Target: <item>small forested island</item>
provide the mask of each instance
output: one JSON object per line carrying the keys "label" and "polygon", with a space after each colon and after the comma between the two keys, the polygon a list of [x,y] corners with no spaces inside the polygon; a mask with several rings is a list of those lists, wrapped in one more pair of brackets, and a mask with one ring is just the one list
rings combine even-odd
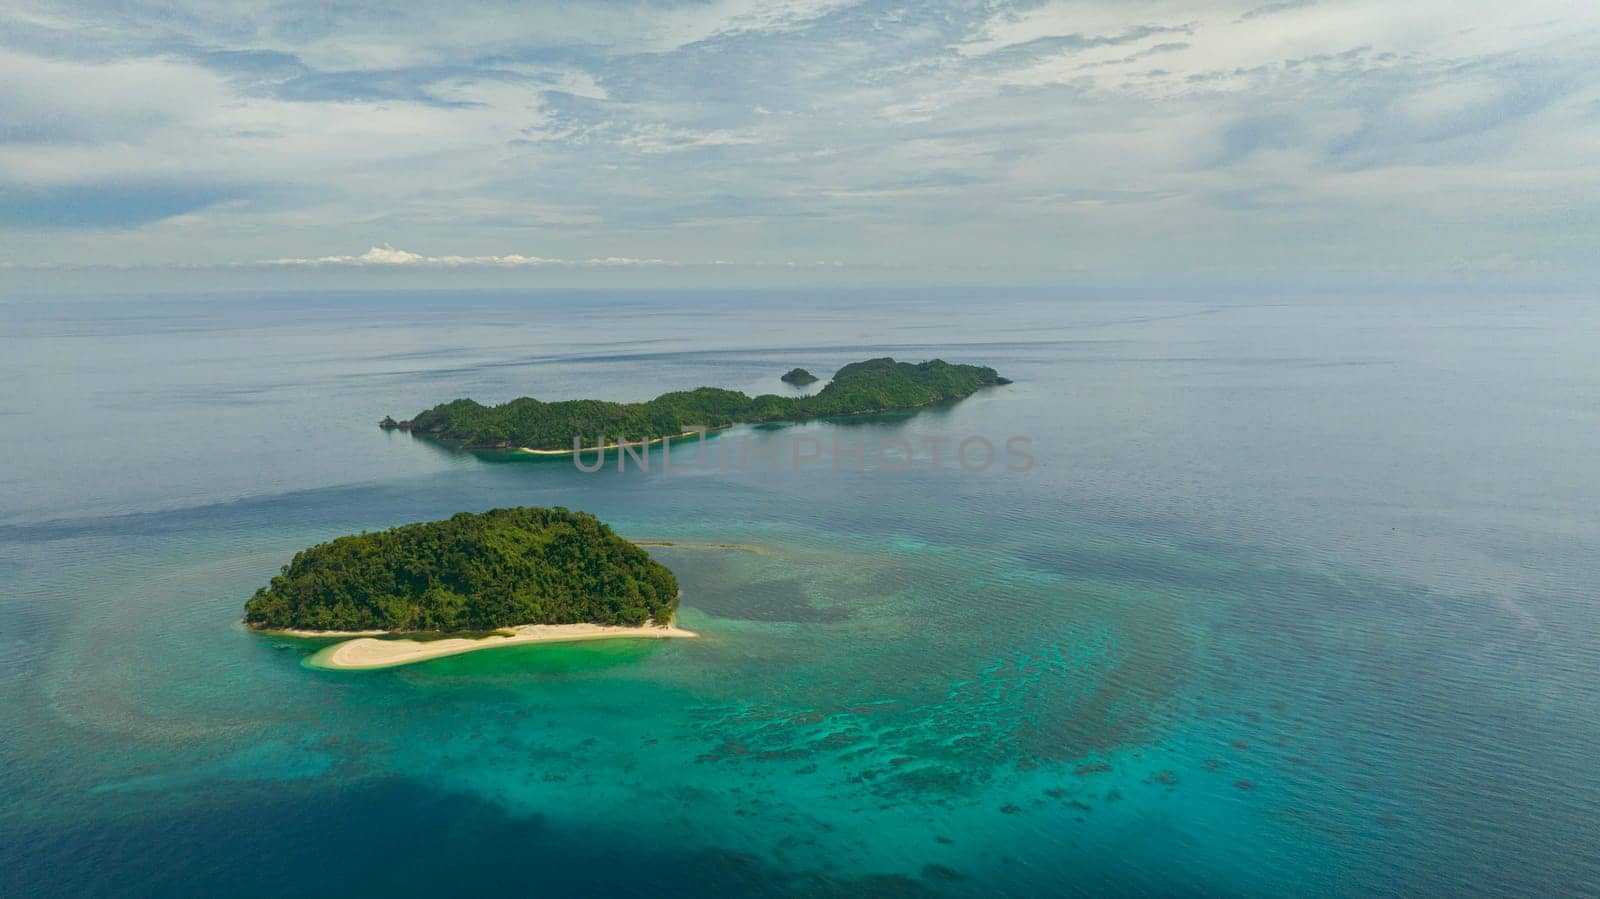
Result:
{"label": "small forested island", "polygon": [[814,383],[819,379],[814,375],[804,368],[796,367],[780,377],[780,381],[795,385],[805,385]]}
{"label": "small forested island", "polygon": [[664,625],[672,619],[680,590],[673,573],[592,515],[560,508],[523,507],[459,514],[442,521],[406,525],[381,532],[342,537],[302,551],[245,604],[245,622],[251,627],[271,630],[424,632],[483,631],[512,626],[586,624],[641,626],[651,621]]}
{"label": "small forested island", "polygon": [[488,407],[470,399],[460,399],[434,407],[405,422],[387,417],[379,424],[386,429],[398,429],[474,449],[520,448],[538,451],[572,451],[575,441],[591,446],[597,439],[647,441],[682,435],[697,427],[720,428],[739,423],[767,423],[904,411],[936,403],[962,399],[987,386],[1012,383],[988,367],[949,363],[937,359],[915,364],[898,362],[888,357],[847,364],[815,395],[782,397],[770,393],[753,398],[741,392],[710,387],[667,393],[640,404],[591,400],[544,402],[527,397]]}

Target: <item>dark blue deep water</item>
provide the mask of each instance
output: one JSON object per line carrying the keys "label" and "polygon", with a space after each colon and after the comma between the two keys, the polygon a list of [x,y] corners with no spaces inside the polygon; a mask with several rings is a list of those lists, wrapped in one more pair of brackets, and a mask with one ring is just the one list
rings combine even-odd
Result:
{"label": "dark blue deep water", "polygon": [[[577,894],[1107,895],[1595,894],[1600,891],[1600,362],[1600,302],[1554,297],[1186,297],[953,292],[385,293],[0,301],[0,895]],[[334,672],[302,666],[319,643],[253,635],[237,625],[244,600],[300,548],[346,533],[519,503],[584,508],[653,548],[684,585],[682,621],[703,639],[509,648],[384,671]],[[916,416],[729,431],[675,464],[688,470],[578,472],[569,461],[477,457],[374,426],[457,396],[636,399],[701,384],[782,393],[778,375],[798,364],[820,373],[877,355],[991,364],[1016,382]],[[972,437],[1000,448],[994,465],[967,472],[951,456]],[[1034,462],[1006,467],[1012,437]]]}

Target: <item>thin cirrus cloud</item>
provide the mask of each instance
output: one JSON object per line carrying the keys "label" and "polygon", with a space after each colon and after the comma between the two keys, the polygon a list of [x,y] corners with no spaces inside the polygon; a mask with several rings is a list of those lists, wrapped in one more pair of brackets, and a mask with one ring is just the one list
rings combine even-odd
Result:
{"label": "thin cirrus cloud", "polygon": [[1501,259],[1495,269],[1598,277],[1600,138],[1600,19],[1590,2],[1457,0],[1048,0],[1016,4],[894,0],[712,0],[650,4],[376,6],[245,0],[223,12],[198,0],[25,0],[0,20],[0,260],[30,265],[249,266],[281,272],[496,269],[527,274],[675,267],[669,260],[751,259],[745,273],[793,259],[839,259],[847,270],[1004,273],[1043,281],[1085,271],[1113,279],[1156,275],[1196,281],[1371,271],[1453,277],[1467,258]]}

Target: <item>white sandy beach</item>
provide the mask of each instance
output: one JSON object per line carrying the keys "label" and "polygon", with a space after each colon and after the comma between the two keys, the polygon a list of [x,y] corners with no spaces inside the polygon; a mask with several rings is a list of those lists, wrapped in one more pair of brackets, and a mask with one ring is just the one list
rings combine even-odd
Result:
{"label": "white sandy beach", "polygon": [[[554,625],[524,625],[507,629],[511,633],[498,633],[476,638],[446,638],[424,641],[408,639],[376,639],[372,636],[361,636],[323,649],[309,659],[308,664],[320,668],[346,670],[387,668],[470,652],[515,645],[627,638],[697,638],[697,633],[674,626],[661,627],[650,625],[638,627],[582,623]],[[331,636],[330,632],[301,632],[305,636]]]}
{"label": "white sandy beach", "polygon": [[328,630],[283,629],[270,628],[259,629],[259,633],[307,638],[351,638],[369,636],[380,636],[390,632],[382,630],[360,630],[350,631]]}

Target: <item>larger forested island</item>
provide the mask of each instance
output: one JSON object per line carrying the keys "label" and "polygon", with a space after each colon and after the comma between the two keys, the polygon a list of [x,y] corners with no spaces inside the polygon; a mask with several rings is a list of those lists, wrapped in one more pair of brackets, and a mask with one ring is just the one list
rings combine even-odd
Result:
{"label": "larger forested island", "polygon": [[845,365],[817,394],[797,397],[766,394],[753,398],[741,392],[710,387],[667,393],[645,402],[623,403],[594,400],[543,402],[528,396],[490,407],[466,398],[442,404],[401,422],[386,417],[381,424],[475,449],[520,448],[535,450],[573,450],[576,440],[590,446],[601,439],[640,441],[679,436],[696,427],[717,428],[739,423],[766,423],[904,411],[937,403],[962,399],[987,386],[1011,383],[989,367],[949,363],[937,359],[915,364],[899,362],[887,357]]}
{"label": "larger forested island", "polygon": [[277,630],[445,632],[547,624],[641,625],[651,620],[666,625],[675,610],[680,589],[673,573],[591,515],[560,508],[523,507],[455,515],[447,520],[407,525],[380,532],[343,537],[302,551],[246,603],[245,620],[252,627]]}

